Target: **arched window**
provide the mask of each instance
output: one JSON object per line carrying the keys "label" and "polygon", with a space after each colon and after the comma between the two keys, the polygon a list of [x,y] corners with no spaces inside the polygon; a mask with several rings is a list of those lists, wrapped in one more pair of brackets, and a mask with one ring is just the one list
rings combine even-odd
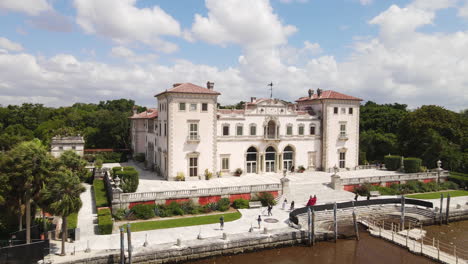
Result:
{"label": "arched window", "polygon": [[246,172],[249,173],[257,173],[257,149],[254,147],[249,147],[246,154]]}
{"label": "arched window", "polygon": [[287,145],[283,151],[283,167],[284,169],[289,171],[292,169],[294,162],[294,151],[292,147]]}
{"label": "arched window", "polygon": [[267,138],[272,139],[276,138],[276,123],[272,120],[271,119],[268,123],[267,128]]}
{"label": "arched window", "polygon": [[275,172],[276,149],[271,146],[270,146],[266,149],[265,154],[265,171],[268,172]]}

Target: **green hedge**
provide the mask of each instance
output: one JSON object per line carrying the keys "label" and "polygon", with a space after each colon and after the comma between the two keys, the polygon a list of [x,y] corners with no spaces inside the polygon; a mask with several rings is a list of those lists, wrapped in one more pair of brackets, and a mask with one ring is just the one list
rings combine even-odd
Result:
{"label": "green hedge", "polygon": [[139,204],[132,207],[131,210],[135,215],[137,218],[142,219],[149,219],[155,217],[155,205],[151,204]]}
{"label": "green hedge", "polygon": [[113,223],[110,209],[109,208],[105,208],[98,211],[98,228],[99,234],[103,234],[101,235],[107,234],[111,234],[112,232],[113,227]]}
{"label": "green hedge", "polygon": [[454,174],[451,173],[449,177],[448,176],[448,180],[455,183],[459,185],[460,188],[465,189],[468,187],[468,177],[466,177]]}
{"label": "green hedge", "polygon": [[230,202],[229,198],[224,198],[220,199],[217,203],[217,206],[219,211],[227,211],[230,207]]}
{"label": "green hedge", "polygon": [[409,158],[404,158],[403,165],[404,163],[404,171],[407,173],[415,173],[420,172],[422,161],[422,160],[418,158],[408,157]]}
{"label": "green hedge", "polygon": [[101,207],[105,207],[109,206],[106,194],[106,190],[105,186],[104,181],[99,179],[95,179],[93,182],[94,195],[95,199],[96,206],[97,208]]}
{"label": "green hedge", "polygon": [[125,169],[125,167],[123,171],[116,171],[115,174],[120,178],[121,182],[121,187],[124,193],[134,192],[137,190],[139,183],[139,172],[134,169]]}
{"label": "green hedge", "polygon": [[244,209],[249,208],[249,200],[243,199],[239,198],[241,199],[235,199],[232,204],[234,208],[239,209]]}
{"label": "green hedge", "polygon": [[122,169],[122,167],[118,166],[117,167],[113,167],[112,169],[111,176],[114,177],[115,177],[116,172],[123,170]]}
{"label": "green hedge", "polygon": [[385,168],[386,166],[387,170],[395,171],[399,169],[401,165],[401,156],[392,155],[388,155],[384,157]]}

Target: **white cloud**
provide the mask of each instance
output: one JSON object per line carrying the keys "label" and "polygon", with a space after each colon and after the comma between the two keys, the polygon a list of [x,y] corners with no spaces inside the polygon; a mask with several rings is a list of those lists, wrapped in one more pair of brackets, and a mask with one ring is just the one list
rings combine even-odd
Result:
{"label": "white cloud", "polygon": [[76,22],[87,34],[94,34],[110,38],[119,43],[125,43],[138,42],[143,43],[157,50],[165,52],[172,52],[177,50],[177,46],[173,43],[163,40],[161,36],[181,36],[181,30],[178,21],[168,14],[158,6],[154,6],[151,8],[139,8],[135,6],[136,0],[123,0],[119,1],[109,0],[102,0],[98,1],[90,0],[75,0],[74,3],[77,13]]}
{"label": "white cloud", "polygon": [[360,4],[366,6],[364,5],[369,5],[373,3],[373,0],[359,0]]}
{"label": "white cloud", "polygon": [[306,3],[309,1],[307,0],[280,0],[281,3],[289,4],[294,2],[301,3]]}
{"label": "white cloud", "polygon": [[212,0],[206,0],[206,5],[209,11],[206,17],[196,13],[192,29],[193,37],[200,40],[213,44],[224,45],[233,43],[250,48],[266,48],[288,43],[286,38],[298,30],[295,27],[290,25],[284,25],[277,15],[274,12],[268,0],[259,0],[255,1],[243,0],[226,0],[222,1]]}
{"label": "white cloud", "polygon": [[121,58],[129,62],[136,63],[143,63],[147,62],[150,63],[154,63],[158,56],[155,54],[137,54],[130,49],[127,48],[122,46],[116,46],[118,47],[113,47],[110,54],[112,57]]}
{"label": "white cloud", "polygon": [[54,10],[49,10],[39,14],[39,15],[32,18],[27,22],[35,27],[51,31],[60,32],[71,32],[74,26],[70,18],[59,13]]}
{"label": "white cloud", "polygon": [[0,38],[0,48],[2,48],[11,51],[19,51],[23,50],[23,48],[21,44],[13,42],[8,39],[1,37]]}
{"label": "white cloud", "polygon": [[468,18],[468,0],[465,0],[464,4],[460,7],[459,7],[457,15],[461,17]]}
{"label": "white cloud", "polygon": [[29,15],[37,15],[42,12],[47,11],[52,9],[52,8],[46,0],[4,0],[0,1],[0,9],[5,9],[9,11],[20,12],[25,13]]}

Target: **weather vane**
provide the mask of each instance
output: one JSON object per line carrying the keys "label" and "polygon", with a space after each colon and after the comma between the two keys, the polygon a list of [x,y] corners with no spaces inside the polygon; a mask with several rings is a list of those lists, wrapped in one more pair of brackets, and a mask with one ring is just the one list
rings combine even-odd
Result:
{"label": "weather vane", "polygon": [[266,86],[270,86],[270,99],[272,99],[273,84],[272,82]]}

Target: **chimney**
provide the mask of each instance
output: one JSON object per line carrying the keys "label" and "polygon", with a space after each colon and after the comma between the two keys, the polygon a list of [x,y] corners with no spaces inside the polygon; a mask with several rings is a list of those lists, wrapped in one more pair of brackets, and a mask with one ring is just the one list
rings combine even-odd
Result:
{"label": "chimney", "polygon": [[133,106],[132,111],[133,111],[133,115],[136,115],[137,113],[137,107],[135,106]]}
{"label": "chimney", "polygon": [[309,98],[312,98],[314,94],[314,90],[313,89],[309,89],[308,92]]}
{"label": "chimney", "polygon": [[173,89],[174,88],[182,84],[183,83],[174,83],[173,85]]}
{"label": "chimney", "polygon": [[208,80],[207,85],[207,89],[212,90],[213,90],[214,86],[214,82],[209,82]]}
{"label": "chimney", "polygon": [[317,96],[320,97],[321,97],[322,91],[322,89],[318,88],[317,91]]}
{"label": "chimney", "polygon": [[251,102],[252,104],[255,100],[256,102],[256,97],[251,97]]}

